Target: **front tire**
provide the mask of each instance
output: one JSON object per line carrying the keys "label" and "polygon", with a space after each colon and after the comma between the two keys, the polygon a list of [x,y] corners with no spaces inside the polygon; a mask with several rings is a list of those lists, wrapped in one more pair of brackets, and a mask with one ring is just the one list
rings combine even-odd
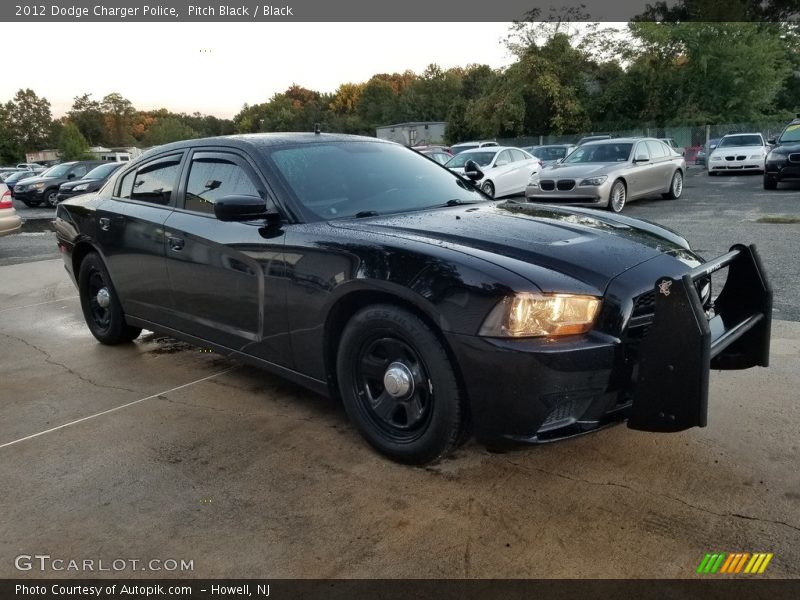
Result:
{"label": "front tire", "polygon": [[680,170],[676,170],[671,181],[670,187],[668,192],[662,195],[663,198],[668,199],[677,199],[681,197],[683,186],[683,176]]}
{"label": "front tire", "polygon": [[57,203],[57,189],[48,189],[44,195],[44,199],[45,205],[51,207],[55,207]]}
{"label": "front tire", "polygon": [[613,184],[609,194],[607,209],[615,213],[621,213],[626,203],[626,187],[624,182],[618,179]]}
{"label": "front tire", "polygon": [[399,462],[411,464],[426,464],[447,454],[463,440],[466,420],[457,379],[445,349],[430,327],[414,314],[400,307],[382,304],[367,307],[356,313],[347,324],[340,341],[337,359],[337,374],[340,392],[347,414],[370,445],[380,452]]}
{"label": "front tire", "polygon": [[483,183],[481,187],[482,191],[487,195],[493,199],[495,195],[495,187],[491,181],[486,181],[488,182]]}
{"label": "front tire", "polygon": [[91,332],[97,340],[106,345],[113,345],[133,341],[143,330],[128,325],[107,270],[101,258],[95,253],[89,253],[80,264],[78,283],[81,305],[85,320]]}
{"label": "front tire", "polygon": [[766,190],[777,190],[778,182],[774,179],[765,174],[763,178],[763,188]]}

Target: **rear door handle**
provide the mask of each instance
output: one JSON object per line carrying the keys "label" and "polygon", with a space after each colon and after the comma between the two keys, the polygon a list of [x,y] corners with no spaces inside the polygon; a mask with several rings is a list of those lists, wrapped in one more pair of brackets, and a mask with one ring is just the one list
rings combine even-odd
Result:
{"label": "rear door handle", "polygon": [[168,242],[171,250],[176,251],[181,251],[184,247],[184,239],[179,237],[169,236],[168,238]]}

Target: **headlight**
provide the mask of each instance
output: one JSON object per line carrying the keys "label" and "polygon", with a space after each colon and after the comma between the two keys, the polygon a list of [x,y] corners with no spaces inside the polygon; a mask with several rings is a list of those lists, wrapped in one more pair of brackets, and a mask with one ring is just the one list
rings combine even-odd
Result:
{"label": "headlight", "polygon": [[532,185],[537,185],[538,187],[539,176],[539,172],[534,172],[536,173],[532,173],[529,179],[529,184]]}
{"label": "headlight", "polygon": [[76,186],[73,189],[73,191],[83,191],[89,188],[89,184],[81,184]]}
{"label": "headlight", "polygon": [[600,185],[607,180],[607,176],[599,176],[583,179],[579,184],[579,186],[595,186]]}
{"label": "headlight", "polygon": [[504,299],[493,309],[484,322],[478,334],[489,337],[524,337],[555,336],[584,333],[590,329],[599,310],[600,301],[598,297],[562,294],[542,294],[525,292]]}
{"label": "headlight", "polygon": [[752,155],[750,156],[750,160],[757,160],[762,158],[765,156],[762,154],[755,154],[757,155]]}
{"label": "headlight", "polygon": [[43,183],[37,183],[30,186],[31,189],[40,189],[44,188],[45,184]]}
{"label": "headlight", "polygon": [[772,151],[767,155],[766,160],[770,162],[787,162],[787,155],[779,152]]}
{"label": "headlight", "polygon": [[711,156],[710,160],[713,161],[718,161],[722,160],[722,157],[718,156]]}

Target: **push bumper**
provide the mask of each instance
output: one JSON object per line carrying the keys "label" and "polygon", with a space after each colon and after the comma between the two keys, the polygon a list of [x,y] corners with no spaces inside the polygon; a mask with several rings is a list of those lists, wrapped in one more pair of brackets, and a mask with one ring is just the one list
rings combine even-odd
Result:
{"label": "push bumper", "polygon": [[[645,336],[636,342],[635,351],[624,330],[617,336],[594,331],[585,335],[562,338],[503,339],[447,334],[469,401],[476,437],[484,442],[505,439],[530,443],[541,443],[578,435],[627,418],[629,428],[650,431],[678,431],[707,424],[709,369],[739,369],[768,365],[772,295],[755,247],[735,246],[731,251],[680,276],[659,278],[655,285],[654,317]],[[728,280],[715,302],[712,318],[702,303],[695,283],[728,266]]]}
{"label": "push bumper", "polygon": [[[697,267],[679,278],[661,277],[655,284],[655,316],[651,329],[642,342],[631,413],[628,426],[633,429],[670,432],[707,425],[709,373],[711,368],[722,370],[744,369],[756,366],[768,367],[772,312],[772,292],[755,246],[736,245],[728,253]],[[695,282],[728,266],[726,283],[713,305],[714,316],[710,319],[697,294]]]}

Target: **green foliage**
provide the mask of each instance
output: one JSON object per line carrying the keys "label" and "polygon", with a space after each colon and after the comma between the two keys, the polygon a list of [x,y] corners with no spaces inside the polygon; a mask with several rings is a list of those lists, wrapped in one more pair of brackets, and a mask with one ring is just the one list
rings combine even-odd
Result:
{"label": "green foliage", "polygon": [[200,137],[196,131],[182,120],[173,116],[165,116],[156,119],[154,124],[148,128],[143,138],[145,145],[150,146],[162,145],[167,143]]}
{"label": "green foliage", "polygon": [[258,104],[245,104],[231,121],[197,113],[189,115],[165,110],[139,111],[119,93],[110,93],[98,102],[89,94],[77,95],[64,123],[51,120],[49,103],[31,90],[20,90],[13,99],[0,107],[0,154],[7,163],[24,158],[24,152],[60,141],[67,122],[73,125],[91,146],[158,145],[180,139],[266,131],[312,131],[318,122],[324,131],[374,135],[376,127],[411,121],[447,121],[445,136],[450,143],[477,138],[575,134],[595,129],[617,130],[638,128],[643,123],[664,127],[677,124],[708,124],[783,119],[800,109],[800,25],[787,19],[797,0],[679,0],[675,3],[656,2],[622,32],[587,22],[582,8],[553,9],[547,14],[536,8],[510,27],[504,44],[515,60],[503,70],[477,64],[445,69],[432,63],[422,72],[378,73],[364,82],[344,82],[332,93],[322,93],[296,84]]}
{"label": "green foliage", "polygon": [[76,125],[69,120],[62,126],[58,140],[58,147],[62,161],[79,160],[89,158],[89,145],[86,139]]}
{"label": "green foliage", "polygon": [[46,98],[39,98],[32,89],[20,89],[15,95],[13,99],[6,104],[5,109],[7,126],[11,141],[24,152],[42,149],[48,140],[52,121],[50,105]]}

